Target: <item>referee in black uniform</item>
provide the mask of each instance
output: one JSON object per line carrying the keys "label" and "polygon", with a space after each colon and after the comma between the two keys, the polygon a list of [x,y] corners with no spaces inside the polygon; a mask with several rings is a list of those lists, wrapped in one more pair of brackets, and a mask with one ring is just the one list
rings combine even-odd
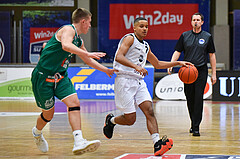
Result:
{"label": "referee in black uniform", "polygon": [[[175,52],[173,53],[171,61],[175,61],[179,59],[181,52],[185,53],[184,54],[184,61],[188,61],[194,64],[199,72],[197,80],[191,84],[184,84],[184,92],[186,97],[189,114],[191,121],[191,127],[189,131],[194,136],[200,136],[199,129],[200,124],[202,119],[203,105],[203,95],[207,80],[208,72],[207,61],[208,63],[208,54],[212,70],[212,76],[211,78],[212,84],[216,84],[216,63],[215,48],[211,34],[207,32],[202,30],[201,26],[202,26],[204,22],[204,16],[200,13],[194,13],[191,18],[191,24],[193,28],[192,30],[184,32],[180,37],[175,47]],[[171,74],[172,68],[168,68],[168,73]]]}

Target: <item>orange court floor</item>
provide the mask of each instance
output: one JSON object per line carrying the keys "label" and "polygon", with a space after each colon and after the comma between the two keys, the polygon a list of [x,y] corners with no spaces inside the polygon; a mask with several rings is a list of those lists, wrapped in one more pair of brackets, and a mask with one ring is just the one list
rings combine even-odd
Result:
{"label": "orange court floor", "polygon": [[145,117],[139,108],[137,111],[137,118],[136,123],[132,126],[115,126],[113,138],[109,140],[103,135],[102,130],[104,124],[105,116],[111,112],[116,116],[122,114],[116,108],[113,100],[80,100],[81,107],[82,129],[84,138],[88,140],[95,140],[97,139],[101,141],[101,145],[97,151],[77,156],[72,154],[73,142],[73,137],[70,125],[69,125],[66,111],[66,107],[61,101],[57,101],[55,107],[55,114],[53,120],[44,128],[43,133],[45,138],[48,142],[50,150],[46,153],[41,153],[36,146],[32,134],[32,128],[36,125],[36,120],[41,111],[36,105],[34,100],[0,100],[0,158],[13,158],[56,159],[70,158],[99,159],[125,159],[129,158],[133,159],[142,158],[169,158],[173,159],[194,158],[240,158],[240,102],[214,102],[210,100],[205,100],[203,118],[200,128],[201,137],[193,137],[189,132],[190,122],[185,100],[175,101],[154,100],[153,105],[159,128],[160,135],[166,135],[173,139],[173,148],[161,157],[153,157],[153,145],[151,137],[147,130]]}

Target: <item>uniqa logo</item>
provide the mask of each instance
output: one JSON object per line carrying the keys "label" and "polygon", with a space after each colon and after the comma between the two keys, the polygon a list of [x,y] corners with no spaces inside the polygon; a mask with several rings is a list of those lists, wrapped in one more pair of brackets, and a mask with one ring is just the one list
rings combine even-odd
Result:
{"label": "uniqa logo", "polygon": [[155,88],[155,93],[158,98],[162,99],[173,100],[177,100],[181,99],[185,100],[184,90],[184,86],[182,82],[180,80],[177,73],[175,73],[173,74],[164,76],[157,84]]}
{"label": "uniqa logo", "polygon": [[4,56],[5,50],[4,44],[1,38],[0,39],[0,62]]}
{"label": "uniqa logo", "polygon": [[[230,77],[230,78],[228,77],[219,77],[220,85],[220,93],[222,96],[231,97],[234,93],[235,88],[234,88],[235,86],[234,85],[236,77]],[[231,87],[231,91],[228,95],[227,90],[227,82],[228,78],[229,78],[231,83],[230,82]],[[240,97],[240,77],[238,77],[239,87],[238,93],[238,97]]]}
{"label": "uniqa logo", "polygon": [[[155,92],[157,97],[161,99],[174,100],[185,100],[186,98],[184,92],[184,86],[183,82],[179,79],[178,73],[173,73],[175,74],[168,75],[163,77],[157,84],[155,88]],[[212,94],[212,86],[211,79],[208,75],[207,80],[207,82],[204,90],[204,94],[203,98],[205,99],[209,98]]]}

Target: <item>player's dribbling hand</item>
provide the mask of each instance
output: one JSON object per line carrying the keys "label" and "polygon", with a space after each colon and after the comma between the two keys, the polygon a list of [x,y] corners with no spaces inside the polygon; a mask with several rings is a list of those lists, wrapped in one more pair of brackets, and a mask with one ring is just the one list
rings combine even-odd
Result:
{"label": "player's dribbling hand", "polygon": [[184,61],[179,61],[179,65],[183,66],[188,67],[188,65],[193,65],[191,66],[195,65],[190,62]]}
{"label": "player's dribbling hand", "polygon": [[140,73],[140,75],[144,76],[148,75],[148,71],[144,68],[140,66],[137,66],[135,69],[136,71]]}
{"label": "player's dribbling hand", "polygon": [[168,74],[171,75],[172,73],[172,69],[174,68],[171,67],[169,68],[167,68]]}
{"label": "player's dribbling hand", "polygon": [[114,69],[108,69],[107,72],[104,72],[111,78],[113,76],[114,72],[118,72],[118,70]]}
{"label": "player's dribbling hand", "polygon": [[99,60],[100,58],[105,56],[106,54],[107,53],[97,52],[92,52],[88,54],[88,57]]}

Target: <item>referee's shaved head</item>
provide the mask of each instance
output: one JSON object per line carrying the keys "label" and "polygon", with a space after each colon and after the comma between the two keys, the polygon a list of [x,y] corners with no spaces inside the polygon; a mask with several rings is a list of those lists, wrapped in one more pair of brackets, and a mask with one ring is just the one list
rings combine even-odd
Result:
{"label": "referee's shaved head", "polygon": [[140,21],[140,20],[144,20],[147,21],[147,19],[142,17],[139,17],[134,20],[134,25]]}

